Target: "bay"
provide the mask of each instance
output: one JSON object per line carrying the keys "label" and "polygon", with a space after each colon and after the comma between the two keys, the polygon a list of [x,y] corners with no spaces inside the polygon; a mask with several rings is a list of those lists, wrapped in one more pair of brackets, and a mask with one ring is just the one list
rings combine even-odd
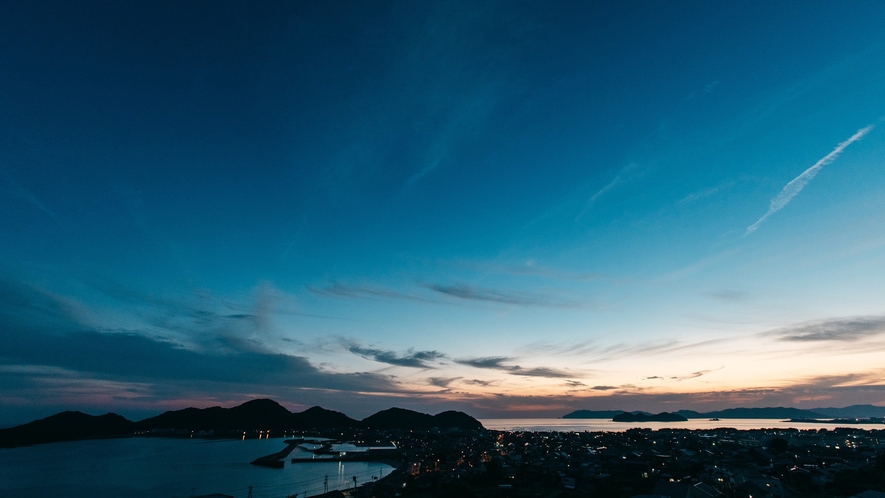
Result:
{"label": "bay", "polygon": [[873,429],[885,430],[885,424],[877,423],[855,424],[801,423],[772,419],[722,419],[718,420],[692,419],[682,422],[614,422],[609,419],[526,418],[520,419],[513,418],[498,419],[479,419],[484,427],[491,430],[518,431],[603,432],[603,431],[620,432],[633,428],[709,430],[719,428],[730,428],[746,430],[769,428],[774,429],[833,429],[837,427],[848,427],[868,430]]}
{"label": "bay", "polygon": [[300,456],[297,449],[287,458],[283,470],[254,466],[248,463],[259,457],[285,449],[283,438],[232,440],[149,438],[121,438],[54,443],[0,450],[0,497],[33,498],[51,496],[78,498],[118,498],[122,496],[138,498],[166,498],[218,493],[245,498],[251,485],[253,498],[270,498],[314,496],[323,492],[326,478],[329,490],[353,488],[355,476],[358,485],[388,475],[394,467],[376,462],[332,462],[291,464],[289,458]]}

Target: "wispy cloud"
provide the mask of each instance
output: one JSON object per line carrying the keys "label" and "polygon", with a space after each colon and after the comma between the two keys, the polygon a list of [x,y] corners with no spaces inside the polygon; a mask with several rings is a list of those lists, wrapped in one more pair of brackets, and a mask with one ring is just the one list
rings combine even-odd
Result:
{"label": "wispy cloud", "polygon": [[489,387],[497,385],[501,381],[492,380],[468,379],[463,381],[464,383],[473,385],[477,385],[483,387]]}
{"label": "wispy cloud", "polygon": [[848,317],[788,326],[762,334],[768,336],[777,336],[779,341],[798,342],[845,341],[851,342],[885,333],[885,316],[862,316],[858,317]]}
{"label": "wispy cloud", "polygon": [[518,365],[514,365],[506,368],[507,372],[513,375],[532,377],[558,378],[580,377],[572,373],[561,370],[545,367],[523,368]]}
{"label": "wispy cloud", "polygon": [[505,357],[482,357],[480,358],[466,359],[456,360],[456,363],[477,368],[490,369],[503,369],[503,363],[513,361],[513,358]]}
{"label": "wispy cloud", "polygon": [[679,376],[672,376],[666,377],[655,375],[643,378],[642,380],[660,380],[658,381],[672,380],[679,381],[697,378],[716,371],[722,370],[725,366],[713,369],[702,370]]}
{"label": "wispy cloud", "polygon": [[728,180],[719,184],[697,192],[693,192],[677,202],[677,204],[682,204],[695,201],[712,196],[735,185],[735,180]]}
{"label": "wispy cloud", "polygon": [[445,354],[435,350],[429,351],[417,351],[410,349],[404,354],[400,355],[393,351],[366,348],[354,343],[347,344],[347,350],[354,354],[371,360],[396,366],[427,369],[435,368],[427,362],[445,358]]}
{"label": "wispy cloud", "polygon": [[604,187],[595,193],[590,199],[589,204],[593,203],[601,196],[620,184],[624,183],[628,173],[637,167],[635,163],[631,163],[620,170],[613,180]]}
{"label": "wispy cloud", "polygon": [[402,190],[403,192],[407,192],[421,179],[436,168],[440,163],[442,159],[442,155],[437,155],[429,159],[428,159],[422,168],[408,179]]}
{"label": "wispy cloud", "polygon": [[601,275],[595,273],[579,272],[565,270],[548,267],[543,266],[533,259],[528,259],[521,264],[502,266],[487,266],[480,268],[485,271],[492,271],[498,273],[543,277],[552,279],[586,281],[600,279]]}
{"label": "wispy cloud", "polygon": [[22,186],[13,179],[7,177],[7,186],[0,186],[0,192],[6,193],[12,196],[21,199],[52,218],[57,219],[56,213],[50,209],[35,195],[29,190]]}
{"label": "wispy cloud", "polygon": [[[382,287],[362,285],[351,285],[335,282],[325,287],[309,287],[311,291],[321,295],[354,298],[381,299],[398,299],[440,304],[451,304],[452,300],[446,298],[456,298],[468,301],[477,301],[522,306],[561,308],[586,308],[589,304],[576,300],[564,299],[555,295],[517,292],[477,287],[465,284],[451,284],[427,283],[422,285],[424,292],[408,291],[400,291]],[[427,289],[434,293],[426,293]]]}
{"label": "wispy cloud", "polygon": [[631,163],[624,167],[618,172],[613,180],[599,190],[590,198],[585,207],[576,217],[576,221],[581,219],[595,202],[600,197],[619,185],[625,183],[631,179],[631,173],[637,168],[637,164]]}
{"label": "wispy cloud", "polygon": [[544,367],[524,368],[518,365],[508,365],[504,363],[513,362],[514,358],[504,357],[483,357],[479,358],[455,360],[456,363],[477,368],[490,369],[503,371],[513,375],[532,377],[553,378],[573,378],[582,376],[571,372]]}
{"label": "wispy cloud", "polygon": [[799,193],[800,193],[807,183],[813,179],[822,167],[833,162],[848,146],[864,137],[873,128],[873,124],[859,130],[848,139],[838,144],[832,151],[802,173],[792,180],[782,189],[780,193],[771,200],[769,210],[758,220],[746,229],[745,235],[748,235],[756,231],[761,224],[770,216],[783,208]]}
{"label": "wispy cloud", "polygon": [[734,303],[747,301],[751,297],[746,292],[730,289],[720,289],[711,291],[705,293],[706,296],[719,301],[727,303]]}
{"label": "wispy cloud", "polygon": [[448,389],[451,383],[452,383],[462,378],[460,377],[431,377],[427,379],[427,380],[430,385],[437,387]]}
{"label": "wispy cloud", "polygon": [[541,355],[557,357],[566,356],[577,356],[589,362],[596,363],[615,360],[627,357],[638,357],[671,354],[679,351],[700,348],[721,340],[712,340],[695,343],[685,343],[674,340],[664,340],[648,343],[625,343],[603,344],[590,341],[576,342],[559,342],[539,341],[528,344],[515,350],[518,354],[537,356]]}
{"label": "wispy cloud", "polygon": [[463,284],[448,285],[436,284],[428,284],[427,288],[439,293],[456,298],[467,300],[490,302],[514,305],[565,308],[578,308],[584,306],[581,302],[559,299],[552,296],[502,291],[492,289],[480,288]]}
{"label": "wispy cloud", "polygon": [[685,380],[697,378],[716,371],[722,370],[725,366],[714,369],[702,370],[694,372],[684,376],[677,377],[676,380],[680,381]]}
{"label": "wispy cloud", "polygon": [[318,294],[330,296],[337,296],[355,298],[371,298],[402,299],[422,301],[432,301],[431,299],[412,293],[405,293],[382,287],[362,285],[351,285],[338,282],[334,282],[324,287],[308,287],[309,290]]}

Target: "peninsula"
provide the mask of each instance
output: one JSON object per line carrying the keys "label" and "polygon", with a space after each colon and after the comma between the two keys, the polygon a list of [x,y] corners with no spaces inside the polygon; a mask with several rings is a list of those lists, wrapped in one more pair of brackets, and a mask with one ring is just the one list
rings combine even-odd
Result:
{"label": "peninsula", "polygon": [[688,421],[687,417],[672,413],[664,412],[654,415],[647,414],[640,412],[631,413],[625,412],[613,417],[613,422],[681,422]]}

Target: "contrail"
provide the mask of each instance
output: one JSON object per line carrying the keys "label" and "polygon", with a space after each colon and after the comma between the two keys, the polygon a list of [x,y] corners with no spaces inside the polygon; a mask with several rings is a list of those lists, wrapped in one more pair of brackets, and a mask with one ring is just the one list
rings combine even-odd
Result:
{"label": "contrail", "polygon": [[824,166],[832,162],[852,143],[859,140],[869,132],[874,126],[870,125],[859,130],[848,139],[838,144],[832,151],[792,180],[782,189],[780,193],[771,200],[769,210],[758,220],[753,224],[746,228],[745,236],[755,232],[758,226],[762,223],[770,216],[786,206],[804,187],[809,181],[813,179],[819,170]]}

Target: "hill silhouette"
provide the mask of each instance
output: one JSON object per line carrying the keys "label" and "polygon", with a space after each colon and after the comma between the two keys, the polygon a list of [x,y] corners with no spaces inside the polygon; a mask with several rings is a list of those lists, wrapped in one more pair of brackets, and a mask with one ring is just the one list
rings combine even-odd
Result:
{"label": "hill silhouette", "polygon": [[292,423],[291,427],[303,429],[324,428],[352,428],[358,426],[359,422],[340,412],[325,409],[318,406],[314,406],[303,412],[292,414]]}
{"label": "hill silhouette", "polygon": [[275,401],[268,399],[256,399],[231,408],[211,407],[203,409],[191,408],[169,411],[134,423],[114,413],[98,416],[68,411],[12,428],[0,429],[0,448],[61,441],[132,435],[137,431],[214,431],[220,434],[235,431],[335,429],[370,428],[375,429],[428,429],[432,428],[483,429],[481,422],[462,412],[448,410],[435,416],[401,408],[393,408],[379,412],[361,421],[355,420],[342,413],[316,406],[302,412],[292,413]]}
{"label": "hill silhouette", "polygon": [[292,426],[293,414],[273,400],[267,399],[255,399],[232,408],[212,407],[204,409],[190,408],[165,412],[160,415],[146,419],[136,423],[136,427],[141,430],[162,429],[228,431],[232,430],[300,428]]}
{"label": "hill silhouette", "polygon": [[54,415],[12,428],[0,430],[0,447],[10,447],[53,442],[131,435],[135,429],[135,424],[123,417],[113,413],[97,416],[88,415],[78,411],[66,411]]}
{"label": "hill silhouette", "polygon": [[408,428],[415,429],[444,428],[479,429],[483,428],[479,421],[461,412],[449,411],[433,416],[401,408],[391,408],[379,412],[366,418],[361,423],[363,427],[371,429],[387,429]]}
{"label": "hill silhouette", "polygon": [[657,414],[646,414],[642,412],[636,412],[632,413],[627,412],[614,416],[612,420],[616,422],[680,422],[689,421],[686,417],[673,413],[664,412]]}

